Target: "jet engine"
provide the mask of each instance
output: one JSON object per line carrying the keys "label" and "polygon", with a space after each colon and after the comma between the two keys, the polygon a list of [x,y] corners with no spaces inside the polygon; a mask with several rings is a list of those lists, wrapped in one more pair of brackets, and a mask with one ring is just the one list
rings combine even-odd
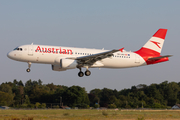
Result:
{"label": "jet engine", "polygon": [[77,64],[77,61],[76,60],[68,59],[60,59],[60,67],[63,69],[72,69],[76,68]]}
{"label": "jet engine", "polygon": [[63,69],[59,66],[61,65],[52,65],[52,70],[57,71],[66,71],[66,69]]}

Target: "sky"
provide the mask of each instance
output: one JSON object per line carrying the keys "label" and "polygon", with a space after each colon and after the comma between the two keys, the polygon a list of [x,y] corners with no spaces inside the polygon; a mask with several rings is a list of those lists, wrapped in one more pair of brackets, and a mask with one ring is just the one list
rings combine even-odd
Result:
{"label": "sky", "polygon": [[[97,88],[101,89],[106,88],[119,90],[131,88],[131,86],[142,84],[150,85],[150,84],[155,83],[159,84],[165,81],[174,82],[180,82],[179,65],[180,57],[178,48],[180,44],[179,36],[180,30],[180,0],[150,0],[146,1],[142,0],[135,1],[131,0],[122,1],[118,0],[53,0],[33,0],[29,1],[19,0],[0,0],[0,40],[1,44],[0,51],[0,83],[12,81],[15,79],[24,83],[29,80],[42,80],[44,84],[52,83],[56,85],[64,85],[69,87],[75,85],[77,85],[85,88],[87,92],[93,89]],[[35,43],[33,44],[49,45],[74,47],[91,48],[101,49],[103,48],[108,50],[117,49],[124,47],[126,51],[135,51],[141,48],[159,28],[164,28],[168,29],[161,55],[173,55],[168,62],[161,63],[154,65],[133,68],[119,69],[108,69],[104,68],[100,69],[96,68],[90,68],[91,74],[90,76],[78,77],[79,69],[68,70],[63,72],[52,71],[51,65],[39,64],[32,64],[30,73],[27,73],[28,64],[23,62],[13,61],[7,57],[7,53],[11,51],[16,47],[21,45]]]}

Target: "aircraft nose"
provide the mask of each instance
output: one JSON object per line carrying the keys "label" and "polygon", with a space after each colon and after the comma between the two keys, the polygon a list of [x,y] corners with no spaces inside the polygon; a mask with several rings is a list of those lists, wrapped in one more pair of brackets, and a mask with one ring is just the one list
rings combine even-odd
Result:
{"label": "aircraft nose", "polygon": [[8,54],[7,52],[7,57],[11,59],[13,58],[13,54],[14,53],[10,52]]}

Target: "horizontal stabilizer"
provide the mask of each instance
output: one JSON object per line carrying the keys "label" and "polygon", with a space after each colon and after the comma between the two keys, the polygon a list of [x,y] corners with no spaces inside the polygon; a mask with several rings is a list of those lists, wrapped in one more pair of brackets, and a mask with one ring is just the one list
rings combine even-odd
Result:
{"label": "horizontal stabilizer", "polygon": [[166,55],[164,56],[157,57],[149,58],[147,59],[149,60],[158,60],[162,58],[170,57],[174,55]]}

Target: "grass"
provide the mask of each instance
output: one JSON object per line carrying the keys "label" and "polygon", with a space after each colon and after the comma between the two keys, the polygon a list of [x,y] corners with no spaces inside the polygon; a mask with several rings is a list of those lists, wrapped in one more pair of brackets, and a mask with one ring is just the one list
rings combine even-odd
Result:
{"label": "grass", "polygon": [[118,111],[112,110],[71,110],[51,109],[47,109],[45,110],[0,110],[0,120],[178,120],[180,117],[180,109],[179,111],[177,110],[116,110]]}

